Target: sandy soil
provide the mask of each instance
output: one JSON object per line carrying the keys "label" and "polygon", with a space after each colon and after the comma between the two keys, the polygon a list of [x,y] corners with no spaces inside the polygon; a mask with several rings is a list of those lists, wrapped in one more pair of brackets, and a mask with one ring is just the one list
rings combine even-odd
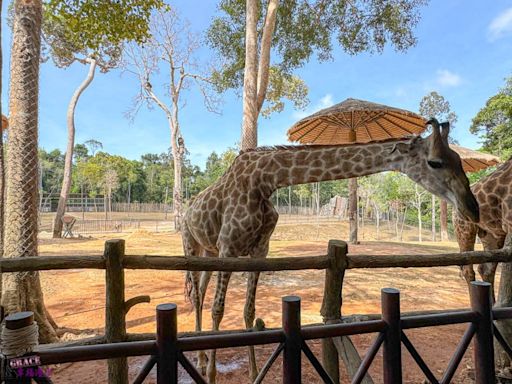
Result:
{"label": "sandy soil", "polygon": [[[344,291],[344,314],[380,313],[380,289],[386,287],[400,288],[402,311],[459,308],[468,307],[468,296],[464,281],[460,278],[458,266],[426,269],[403,269],[351,270],[346,273]],[[75,330],[87,330],[87,334],[99,334],[103,332],[105,292],[103,271],[70,270],[45,272],[41,273],[47,307],[59,326]],[[177,303],[179,310],[179,331],[194,330],[194,318],[191,305],[185,302],[183,292],[184,273],[169,271],[128,271],[126,273],[126,299],[144,293],[151,295],[151,303],[136,306],[127,314],[128,332],[155,332],[154,309],[157,304],[169,302]],[[281,321],[281,296],[293,294],[302,297],[302,324],[321,322],[319,313],[323,290],[324,271],[269,272],[261,275],[258,292],[257,316],[263,319],[268,327],[278,327]],[[283,225],[278,227],[271,243],[270,257],[324,254],[328,238],[342,238],[339,226],[325,224],[319,234],[315,225]],[[408,333],[422,355],[436,373],[441,376],[466,326],[451,326],[417,330]],[[126,239],[127,254],[182,255],[181,242],[179,234],[138,232],[119,236]],[[360,245],[350,247],[350,253],[395,254],[425,254],[457,251],[456,243],[403,243],[363,241]],[[56,368],[52,376],[56,383],[105,383],[106,362],[98,362],[67,364]],[[106,236],[87,239],[58,240],[42,239],[40,243],[40,255],[101,254]],[[247,383],[248,370],[246,348],[221,351],[218,358],[220,383]],[[246,278],[241,274],[233,274],[228,293],[222,329],[243,328],[243,308],[245,297]],[[423,376],[404,349],[404,383],[423,383]],[[469,351],[461,364],[454,383],[469,383],[468,370],[471,364]],[[362,355],[372,342],[376,335],[354,336],[354,340]],[[210,284],[205,306],[205,330],[211,326],[210,313],[214,284]],[[321,382],[306,361],[304,361],[304,384]],[[261,366],[276,346],[264,346],[256,348]],[[147,358],[130,359],[130,374],[133,378]],[[265,381],[269,383],[280,379],[280,360],[278,360]],[[377,383],[381,382],[381,359],[377,356],[371,371]],[[319,354],[320,342],[311,342],[312,349]],[[154,382],[156,372],[152,372],[147,382]],[[183,373],[182,383],[190,382],[189,378]],[[68,333],[67,338],[77,337]]]}

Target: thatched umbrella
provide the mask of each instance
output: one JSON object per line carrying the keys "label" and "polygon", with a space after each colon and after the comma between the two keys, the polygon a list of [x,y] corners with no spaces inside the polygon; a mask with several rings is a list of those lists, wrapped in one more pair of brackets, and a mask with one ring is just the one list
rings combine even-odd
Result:
{"label": "thatched umbrella", "polygon": [[426,120],[418,114],[405,110],[371,102],[349,98],[342,102],[306,117],[294,124],[288,131],[288,140],[308,144],[333,144],[362,143],[419,134],[425,130]]}
{"label": "thatched umbrella", "polygon": [[477,151],[467,148],[452,144],[450,144],[450,148],[459,154],[462,161],[463,168],[465,172],[474,172],[485,169],[492,166],[497,165],[500,161],[499,157],[489,154]]}
{"label": "thatched umbrella", "polygon": [[[474,172],[485,169],[492,166],[497,165],[500,161],[499,157],[467,148],[452,144],[450,144],[450,148],[459,154],[462,161],[463,170],[466,172]],[[447,203],[444,199],[440,199],[440,215],[441,237],[442,241],[448,239],[448,212]]]}
{"label": "thatched umbrella", "polygon": [[[409,111],[367,101],[349,98],[340,103],[315,113],[295,123],[288,131],[288,140],[308,144],[340,144],[363,143],[420,134],[426,127],[426,120],[418,114]],[[349,201],[350,243],[357,243],[357,179],[349,179]]]}

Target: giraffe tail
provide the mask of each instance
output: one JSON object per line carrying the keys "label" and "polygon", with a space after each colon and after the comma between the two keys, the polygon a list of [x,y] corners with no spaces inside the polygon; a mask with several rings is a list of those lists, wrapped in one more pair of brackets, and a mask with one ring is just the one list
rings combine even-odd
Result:
{"label": "giraffe tail", "polygon": [[192,277],[192,272],[187,270],[186,274],[184,291],[185,299],[186,302],[191,303],[193,302],[192,297],[193,286]]}

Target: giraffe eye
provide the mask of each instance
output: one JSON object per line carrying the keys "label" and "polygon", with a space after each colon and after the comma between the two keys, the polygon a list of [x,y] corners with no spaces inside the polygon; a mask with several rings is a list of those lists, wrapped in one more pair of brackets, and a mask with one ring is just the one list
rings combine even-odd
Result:
{"label": "giraffe eye", "polygon": [[438,169],[443,167],[443,165],[442,161],[438,160],[430,160],[429,159],[428,164],[431,168]]}

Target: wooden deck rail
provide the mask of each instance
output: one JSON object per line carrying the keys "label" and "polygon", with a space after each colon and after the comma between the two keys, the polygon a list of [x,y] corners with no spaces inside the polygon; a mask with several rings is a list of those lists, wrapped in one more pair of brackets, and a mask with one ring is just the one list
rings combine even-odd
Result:
{"label": "wooden deck rail", "polygon": [[[251,259],[247,258],[229,259],[186,257],[180,256],[124,255],[124,240],[111,240],[105,243],[104,255],[100,256],[46,256],[0,259],[0,273],[71,269],[106,269],[106,321],[104,342],[123,342],[135,336],[127,334],[125,316],[128,311],[133,305],[149,301],[149,296],[138,296],[125,301],[124,296],[124,269],[135,269],[248,272],[253,271],[274,271],[316,269],[326,271],[323,302],[321,312],[325,324],[329,325],[324,332],[331,329],[334,334],[342,329],[335,324],[342,322],[342,292],[345,270],[357,268],[393,268],[426,267],[474,264],[489,262],[512,262],[512,247],[494,251],[481,251],[427,255],[349,255],[346,243],[335,240],[330,241],[326,255],[299,257],[280,257],[264,259]],[[335,383],[339,383],[339,358],[343,359],[350,377],[361,377],[362,384],[374,384],[369,375],[360,372],[361,358],[347,334],[342,333],[331,339],[322,339],[322,357],[325,370]],[[127,370],[126,359],[114,356],[109,361],[109,384],[127,384]],[[461,313],[449,315],[445,314],[440,317],[436,315],[407,319],[420,328],[429,322],[456,321],[466,320],[474,314]],[[277,335],[267,330],[271,333],[248,334],[237,339],[241,346],[254,338],[265,343]],[[180,341],[184,346],[194,345],[197,335]],[[509,317],[511,312],[497,312],[497,316]],[[302,332],[315,332],[313,327],[307,327]],[[231,338],[231,334],[213,336],[224,337],[226,341]],[[378,326],[380,320],[372,326]],[[402,324],[403,330],[408,324]]]}
{"label": "wooden deck rail", "polygon": [[[152,269],[159,270],[224,271],[240,272],[318,269],[326,269],[332,264],[327,255],[296,257],[279,257],[264,259],[253,259],[243,258],[223,259],[174,256],[132,255],[125,255],[123,259],[123,269]],[[500,250],[488,251],[474,251],[470,252],[427,255],[352,255],[348,254],[346,269],[367,268],[396,268],[455,266],[493,262],[512,262],[512,249],[506,248]],[[106,269],[105,256],[38,256],[30,257],[0,259],[0,273],[27,271],[37,271],[71,269]]]}
{"label": "wooden deck rail", "polygon": [[[157,363],[157,383],[178,383],[177,364],[181,364],[197,383],[206,383],[183,353],[203,349],[214,349],[266,344],[280,344],[269,360],[268,370],[279,354],[283,355],[283,383],[301,384],[301,371],[300,358],[302,351],[324,382],[334,383],[305,342],[310,339],[328,338],[365,333],[378,333],[374,343],[369,349],[356,375],[352,380],[352,384],[360,384],[382,344],[384,350],[383,379],[385,384],[398,384],[402,382],[401,345],[404,345],[430,382],[434,384],[449,384],[471,340],[474,339],[475,384],[490,384],[495,382],[493,358],[493,337],[505,345],[507,351],[512,353],[512,349],[503,339],[493,326],[493,318],[512,318],[512,310],[492,310],[489,283],[473,283],[471,287],[473,294],[472,307],[470,311],[400,318],[400,303],[398,290],[390,289],[382,289],[382,320],[365,321],[360,323],[324,325],[304,328],[300,328],[300,299],[296,297],[283,297],[283,329],[253,333],[238,333],[226,335],[209,335],[186,338],[177,338],[177,307],[172,304],[164,304],[157,307],[157,339],[153,341],[137,342],[125,342],[93,346],[59,348],[38,353],[43,365],[70,362],[136,356],[151,355],[135,382],[141,384],[152,368]],[[438,380],[403,331],[411,328],[435,326],[437,325],[469,323],[469,327],[456,350],[442,378]]]}

